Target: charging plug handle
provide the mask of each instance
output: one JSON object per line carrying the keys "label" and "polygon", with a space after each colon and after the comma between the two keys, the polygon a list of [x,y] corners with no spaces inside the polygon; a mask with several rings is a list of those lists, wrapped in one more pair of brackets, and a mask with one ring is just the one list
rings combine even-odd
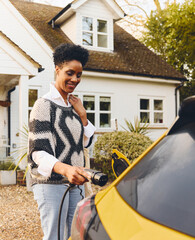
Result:
{"label": "charging plug handle", "polygon": [[103,186],[107,183],[108,179],[108,176],[100,171],[95,170],[91,169],[84,169],[89,175],[90,173],[91,178],[91,182],[95,185]]}

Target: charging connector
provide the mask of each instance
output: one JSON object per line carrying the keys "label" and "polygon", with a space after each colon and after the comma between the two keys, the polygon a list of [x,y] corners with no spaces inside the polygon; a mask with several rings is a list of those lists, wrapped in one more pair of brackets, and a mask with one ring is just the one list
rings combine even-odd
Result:
{"label": "charging connector", "polygon": [[86,171],[91,177],[91,181],[94,185],[98,185],[102,187],[103,186],[107,183],[108,179],[108,176],[105,174],[99,171],[91,169],[84,169],[84,171]]}

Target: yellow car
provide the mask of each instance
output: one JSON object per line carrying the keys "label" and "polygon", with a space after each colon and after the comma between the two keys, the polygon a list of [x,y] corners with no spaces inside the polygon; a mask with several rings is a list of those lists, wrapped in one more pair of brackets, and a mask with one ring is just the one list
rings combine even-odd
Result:
{"label": "yellow car", "polygon": [[[116,175],[119,175],[115,181],[106,189],[91,197],[86,198],[78,204],[73,221],[71,237],[72,240],[105,240],[109,239],[118,240],[184,240],[195,239],[195,96],[185,100],[180,110],[179,117],[171,128],[166,132],[143,153],[133,164],[126,168],[113,163],[113,167]],[[126,158],[115,150],[112,161],[121,159],[125,166]],[[123,171],[120,175],[120,170]]]}

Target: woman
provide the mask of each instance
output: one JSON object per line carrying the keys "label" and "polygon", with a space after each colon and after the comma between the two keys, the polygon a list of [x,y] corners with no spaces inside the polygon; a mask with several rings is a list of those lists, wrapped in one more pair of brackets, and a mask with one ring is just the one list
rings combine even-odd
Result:
{"label": "woman", "polygon": [[[64,193],[70,183],[77,185],[81,185],[87,181],[91,177],[83,170],[85,165],[84,160],[83,147],[88,145],[96,128],[87,120],[86,112],[80,99],[71,94],[80,82],[83,68],[88,59],[88,51],[80,46],[72,44],[62,44],[55,49],[53,56],[55,67],[56,76],[55,83],[50,85],[50,92],[45,95],[36,101],[31,112],[29,126],[29,150],[28,159],[32,182],[34,197],[37,202],[40,213],[42,227],[44,235],[43,240],[53,240],[57,239],[57,230],[59,207]],[[65,200],[63,207],[61,219],[61,227],[60,231],[61,239],[67,239],[70,235],[72,220],[77,203],[81,200],[80,190],[76,187],[70,190]],[[83,190],[83,186],[79,187]]]}

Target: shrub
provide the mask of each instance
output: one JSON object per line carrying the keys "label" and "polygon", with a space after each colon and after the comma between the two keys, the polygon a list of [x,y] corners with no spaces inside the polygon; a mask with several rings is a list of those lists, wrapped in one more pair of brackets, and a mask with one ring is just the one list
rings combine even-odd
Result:
{"label": "shrub", "polygon": [[126,156],[129,160],[131,164],[146,148],[148,148],[152,143],[152,142],[148,137],[138,133],[133,133],[121,131],[117,131],[119,132],[115,132],[105,133],[97,138],[97,140],[94,145],[94,162],[102,172],[103,172],[109,175],[107,176],[112,179],[114,178],[114,174],[113,174],[111,165],[112,157],[112,149],[116,149]]}
{"label": "shrub", "polygon": [[139,133],[144,135],[148,133],[148,129],[149,123],[143,119],[142,121],[138,119],[137,115],[135,118],[134,116],[134,125],[130,120],[129,122],[126,118],[125,120],[125,124],[126,122],[127,130],[126,128],[122,126],[123,129],[130,132]]}
{"label": "shrub", "polygon": [[[4,162],[0,162],[0,170],[14,170],[16,167],[16,165],[11,161],[6,161]],[[19,167],[17,167],[17,169],[18,171]]]}

